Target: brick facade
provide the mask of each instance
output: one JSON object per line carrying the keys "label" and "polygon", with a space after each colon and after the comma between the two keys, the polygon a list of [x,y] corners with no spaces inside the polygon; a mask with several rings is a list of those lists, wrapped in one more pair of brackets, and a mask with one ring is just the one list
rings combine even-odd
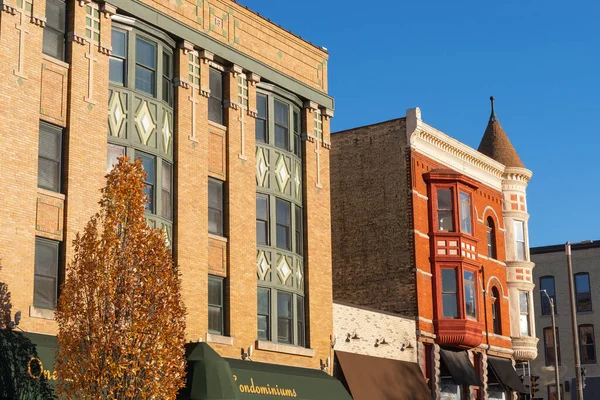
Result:
{"label": "brick facade", "polygon": [[[139,110],[123,106],[127,121],[113,107],[114,87],[109,84],[109,60],[111,53],[111,27],[115,22],[166,32],[176,39],[172,51],[175,72],[173,78],[174,114],[152,114],[152,128],[146,141],[160,147],[164,140],[167,157],[172,157],[174,213],[170,241],[181,272],[183,298],[188,312],[186,338],[190,341],[210,340],[221,356],[240,358],[240,349],[257,345],[256,198],[255,120],[257,87],[268,83],[308,104],[303,108],[301,197],[304,208],[304,257],[307,341],[305,352],[292,346],[254,351],[253,360],[314,368],[330,354],[330,336],[333,332],[332,315],[329,191],[329,119],[333,114],[333,101],[327,94],[327,53],[235,2],[225,0],[176,2],[164,0],[67,1],[66,62],[42,54],[45,0],[33,2],[33,18],[13,0],[5,0],[0,23],[0,110],[0,125],[4,126],[0,141],[3,157],[0,175],[2,199],[0,236],[2,240],[0,281],[5,282],[12,293],[13,311],[22,311],[21,327],[24,331],[51,335],[57,332],[52,311],[33,308],[34,262],[35,237],[43,237],[61,241],[61,269],[74,257],[70,243],[97,210],[107,166],[107,131],[115,143],[120,143],[124,129],[139,133],[140,123],[129,114]],[[38,136],[40,119],[64,127],[61,194],[38,189]],[[207,275],[226,276],[226,338],[215,338],[208,334]],[[225,238],[207,234],[207,181],[210,176],[226,182]],[[224,124],[208,122],[209,69],[212,65],[223,69],[224,95]],[[99,11],[99,38],[88,37],[86,28],[87,6]],[[248,105],[238,104],[238,76],[242,73],[248,80]],[[188,79],[190,53],[198,55],[199,82]],[[312,132],[313,110],[322,112],[322,137],[315,137]],[[139,16],[134,23],[127,15]],[[172,39],[164,39],[168,48]]]}

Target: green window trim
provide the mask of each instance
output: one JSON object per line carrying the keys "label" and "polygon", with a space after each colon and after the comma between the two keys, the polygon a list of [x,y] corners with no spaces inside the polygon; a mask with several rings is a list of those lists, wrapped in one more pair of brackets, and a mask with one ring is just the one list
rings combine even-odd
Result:
{"label": "green window trim", "polygon": [[258,286],[258,327],[257,338],[260,340],[266,340],[278,343],[306,347],[305,297],[298,294],[286,290],[270,288]]}

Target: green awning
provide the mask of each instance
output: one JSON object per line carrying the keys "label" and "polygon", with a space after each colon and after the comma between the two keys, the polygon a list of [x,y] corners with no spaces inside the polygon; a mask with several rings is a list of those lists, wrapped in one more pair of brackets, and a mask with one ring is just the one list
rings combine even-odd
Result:
{"label": "green awning", "polygon": [[179,394],[178,399],[203,400],[254,400],[277,399],[319,400],[348,400],[352,399],[340,382],[326,373],[318,370],[223,358],[218,355],[208,344],[203,342],[190,344],[186,347],[187,363],[187,387]]}
{"label": "green awning", "polygon": [[238,400],[258,400],[275,398],[286,399],[292,398],[306,400],[348,400],[352,399],[340,382],[323,371],[318,370],[239,360],[227,359],[233,373],[233,377],[238,390]]}

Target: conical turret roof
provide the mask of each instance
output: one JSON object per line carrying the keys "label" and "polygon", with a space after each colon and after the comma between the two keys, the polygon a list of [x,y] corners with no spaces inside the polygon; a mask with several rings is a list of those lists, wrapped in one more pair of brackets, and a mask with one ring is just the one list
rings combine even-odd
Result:
{"label": "conical turret roof", "polygon": [[516,167],[525,168],[521,160],[499,122],[494,109],[494,96],[490,97],[491,103],[491,113],[489,121],[482,139],[478,148],[478,151],[503,164],[508,167]]}

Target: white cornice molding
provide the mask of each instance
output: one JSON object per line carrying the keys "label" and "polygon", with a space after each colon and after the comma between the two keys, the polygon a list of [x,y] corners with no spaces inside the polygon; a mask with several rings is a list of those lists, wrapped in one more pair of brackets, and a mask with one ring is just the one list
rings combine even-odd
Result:
{"label": "white cornice molding", "polygon": [[505,169],[504,165],[494,160],[423,122],[419,108],[407,110],[407,143],[411,149],[428,157],[456,171],[464,174],[495,189],[501,191]]}

